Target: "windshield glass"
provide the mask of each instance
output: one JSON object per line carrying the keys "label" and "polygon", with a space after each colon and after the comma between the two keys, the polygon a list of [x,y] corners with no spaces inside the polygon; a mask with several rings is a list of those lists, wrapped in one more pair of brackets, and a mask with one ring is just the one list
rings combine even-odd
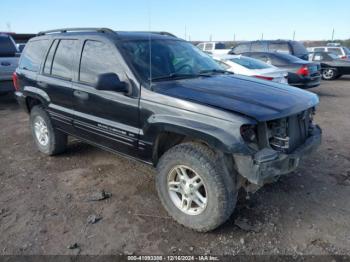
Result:
{"label": "windshield glass", "polygon": [[350,50],[346,47],[343,48],[346,54],[349,55],[350,55]]}
{"label": "windshield glass", "polygon": [[238,58],[233,58],[229,60],[231,61],[249,69],[263,69],[270,68],[271,66],[261,61],[254,59],[246,57],[236,57]]}
{"label": "windshield glass", "polygon": [[[140,40],[124,41],[121,43],[121,47],[134,68],[143,81],[148,81],[151,79],[155,79],[173,75],[191,76],[192,77],[198,76],[202,71],[219,71],[223,69],[209,56],[190,43],[177,40],[162,40],[156,39],[154,40]],[[150,48],[150,41],[152,49]]]}

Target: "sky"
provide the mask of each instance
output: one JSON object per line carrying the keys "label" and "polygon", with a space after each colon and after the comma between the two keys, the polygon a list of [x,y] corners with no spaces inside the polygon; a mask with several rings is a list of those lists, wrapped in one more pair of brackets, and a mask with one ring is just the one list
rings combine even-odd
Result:
{"label": "sky", "polygon": [[270,39],[292,39],[295,31],[295,40],[326,40],[331,39],[334,27],[334,39],[350,39],[350,0],[291,0],[287,1],[279,0],[183,0],[69,0],[52,1],[48,0],[0,0],[0,31],[10,31],[20,33],[35,33],[45,30],[68,27],[107,27],[120,31],[134,30],[141,31],[145,30],[160,31],[167,31],[187,40],[198,41],[243,40]]}

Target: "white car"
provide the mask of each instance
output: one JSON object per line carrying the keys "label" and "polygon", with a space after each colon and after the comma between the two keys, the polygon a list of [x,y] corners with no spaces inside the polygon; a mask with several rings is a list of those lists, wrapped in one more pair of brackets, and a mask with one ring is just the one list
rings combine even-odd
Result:
{"label": "white car", "polygon": [[346,47],[338,45],[326,45],[328,46],[311,47],[306,49],[310,52],[328,52],[333,53],[339,57],[339,58],[347,60],[350,60],[350,50]]}
{"label": "white car", "polygon": [[219,56],[217,55],[212,57],[225,69],[232,72],[236,74],[255,77],[261,79],[268,80],[284,84],[288,84],[288,73],[284,70],[278,68],[272,65],[263,62],[259,60],[244,56],[240,55],[223,55]]}
{"label": "white car", "polygon": [[204,42],[198,44],[197,47],[203,51],[210,54],[228,54],[231,49],[227,49],[225,44],[220,42]]}

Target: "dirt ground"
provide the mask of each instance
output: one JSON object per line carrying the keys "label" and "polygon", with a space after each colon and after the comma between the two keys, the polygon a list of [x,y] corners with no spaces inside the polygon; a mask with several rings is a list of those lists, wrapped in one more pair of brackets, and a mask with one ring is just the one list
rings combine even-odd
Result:
{"label": "dirt ground", "polygon": [[[28,126],[28,115],[19,109],[15,101],[9,96],[0,98],[0,255],[7,254],[160,254],[293,254],[350,254],[350,81],[350,77],[344,77],[339,80],[328,82],[322,82],[321,86],[310,90],[319,95],[321,100],[316,120],[323,129],[323,143],[318,152],[304,160],[297,171],[262,189],[252,195],[241,197],[234,213],[227,223],[211,233],[196,233],[179,225],[168,216],[158,200],[154,184],[154,170],[150,167],[109,153],[77,141],[71,141],[67,153],[54,157],[47,157],[39,153],[34,146]],[[100,190],[112,193],[111,197],[105,200],[92,202],[86,200]],[[94,224],[88,223],[88,218],[94,215],[101,219]]]}

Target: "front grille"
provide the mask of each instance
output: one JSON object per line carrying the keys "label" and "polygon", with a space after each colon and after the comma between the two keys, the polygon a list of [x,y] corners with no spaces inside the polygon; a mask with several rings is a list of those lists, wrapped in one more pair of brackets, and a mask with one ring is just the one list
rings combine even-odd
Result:
{"label": "front grille", "polygon": [[286,153],[290,153],[298,147],[304,143],[310,134],[310,128],[312,124],[312,119],[313,109],[309,109],[302,112],[298,114],[288,117],[280,119],[267,122],[267,126],[269,130],[269,143],[272,148],[278,151]]}

